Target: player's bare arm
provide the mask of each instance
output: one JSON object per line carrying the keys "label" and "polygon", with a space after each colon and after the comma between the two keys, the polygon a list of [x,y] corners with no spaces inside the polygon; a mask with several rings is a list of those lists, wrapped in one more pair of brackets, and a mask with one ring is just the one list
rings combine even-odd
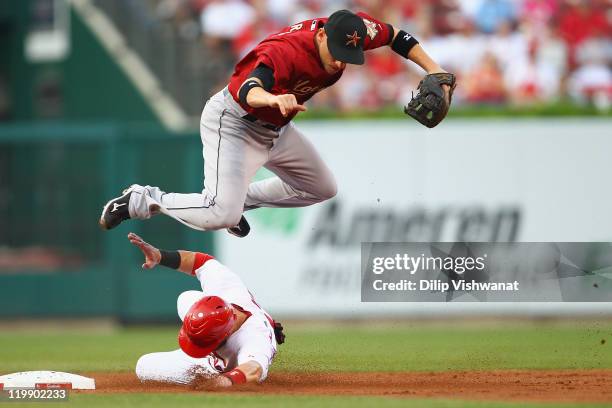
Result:
{"label": "player's bare arm", "polygon": [[308,109],[303,105],[299,104],[294,94],[287,94],[275,95],[265,90],[261,79],[254,77],[250,77],[242,84],[249,86],[250,81],[254,81],[260,86],[255,86],[248,90],[246,94],[246,101],[248,105],[254,108],[267,107],[278,108],[283,116],[286,116],[294,111],[305,111]]}
{"label": "player's bare arm", "polygon": [[412,48],[408,55],[408,59],[414,62],[422,68],[429,74],[438,73],[442,73],[447,72],[428,55],[420,44],[418,44]]}
{"label": "player's bare arm", "polygon": [[[405,57],[418,65],[429,74],[444,72],[447,72],[427,54],[421,45],[417,43],[411,48]],[[401,30],[393,26],[394,34],[391,42],[392,44],[396,39]]]}

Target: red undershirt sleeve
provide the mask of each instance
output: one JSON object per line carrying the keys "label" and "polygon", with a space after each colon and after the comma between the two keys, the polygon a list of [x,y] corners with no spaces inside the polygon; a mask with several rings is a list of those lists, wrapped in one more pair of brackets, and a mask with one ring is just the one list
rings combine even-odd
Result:
{"label": "red undershirt sleeve", "polygon": [[195,276],[197,270],[209,260],[214,259],[214,257],[208,254],[198,252],[196,253],[195,254],[195,258],[191,273],[191,274]]}

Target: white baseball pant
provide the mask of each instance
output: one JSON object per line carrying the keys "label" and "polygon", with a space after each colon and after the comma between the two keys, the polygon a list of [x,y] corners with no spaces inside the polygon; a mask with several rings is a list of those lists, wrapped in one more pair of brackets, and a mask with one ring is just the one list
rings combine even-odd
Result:
{"label": "white baseball pant", "polygon": [[[158,352],[146,354],[140,357],[136,365],[135,371],[138,378],[142,381],[155,381],[180,384],[190,384],[197,378],[217,375],[225,370],[223,363],[211,355],[204,358],[193,358],[185,353],[180,349],[167,352]],[[177,312],[182,321],[184,316],[192,305],[203,296],[202,292],[193,290],[181,293],[177,300]]]}
{"label": "white baseball pant", "polygon": [[[201,193],[184,194],[178,193],[166,193],[157,187],[147,186],[135,186],[129,204],[130,218],[147,219],[159,211],[174,218],[188,226],[200,230],[213,230],[235,226],[239,221],[243,211],[263,207],[298,207],[311,205],[331,198],[336,195],[337,186],[333,175],[313,146],[295,126],[292,122],[276,131],[243,119],[245,112],[225,89],[212,97],[207,103],[202,113],[200,131],[203,145],[204,167],[204,188]],[[275,173],[276,177],[252,183],[252,179],[257,171],[262,166]]]}
{"label": "white baseball pant", "polygon": [[135,370],[136,374],[140,381],[153,381],[180,384],[191,384],[198,378],[207,378],[217,375],[222,372],[214,368],[214,356],[210,355],[204,358],[197,359],[191,357],[178,348],[176,350],[168,352],[158,352],[146,354],[139,358]]}

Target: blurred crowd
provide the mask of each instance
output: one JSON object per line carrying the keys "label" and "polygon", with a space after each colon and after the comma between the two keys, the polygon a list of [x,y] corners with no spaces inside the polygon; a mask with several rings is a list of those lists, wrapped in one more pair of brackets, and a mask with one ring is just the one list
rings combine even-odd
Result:
{"label": "blurred crowd", "polygon": [[[454,100],[466,104],[510,104],[523,105],[569,98],[580,103],[591,103],[603,110],[608,110],[612,97],[612,48],[611,31],[612,9],[609,0],[350,0],[342,1],[320,0],[149,0],[158,18],[172,24],[181,37],[198,37],[224,72],[217,87],[225,84],[235,62],[266,36],[288,25],[313,17],[326,16],[341,8],[362,11],[413,34],[430,54],[447,70],[458,74],[459,83]],[[317,96],[313,104],[342,110],[379,108],[386,105],[406,103],[424,73],[419,68],[385,49],[367,53],[365,67],[349,67],[338,85]]]}

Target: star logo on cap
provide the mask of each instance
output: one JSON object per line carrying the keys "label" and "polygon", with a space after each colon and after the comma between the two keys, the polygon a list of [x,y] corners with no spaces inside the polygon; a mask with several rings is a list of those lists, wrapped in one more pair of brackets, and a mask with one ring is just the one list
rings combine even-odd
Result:
{"label": "star logo on cap", "polygon": [[345,45],[352,45],[357,48],[359,40],[361,40],[361,37],[359,37],[357,31],[353,31],[355,32],[351,35],[346,33],[346,38],[347,36],[348,40]]}

